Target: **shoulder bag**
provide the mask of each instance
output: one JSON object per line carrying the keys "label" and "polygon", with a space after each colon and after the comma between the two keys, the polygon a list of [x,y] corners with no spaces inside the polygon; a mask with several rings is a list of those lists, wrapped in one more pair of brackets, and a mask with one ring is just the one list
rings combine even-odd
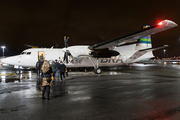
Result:
{"label": "shoulder bag", "polygon": [[49,84],[51,81],[51,77],[46,77],[44,73],[43,72],[44,77]]}

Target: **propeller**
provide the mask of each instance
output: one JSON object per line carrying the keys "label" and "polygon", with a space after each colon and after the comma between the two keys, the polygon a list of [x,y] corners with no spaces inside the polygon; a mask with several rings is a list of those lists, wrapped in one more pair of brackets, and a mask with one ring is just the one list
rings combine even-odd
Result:
{"label": "propeller", "polygon": [[67,50],[67,48],[69,45],[69,37],[64,36],[64,41],[66,50],[64,54],[64,62],[66,59],[66,63],[68,63],[68,56],[71,56],[71,54],[69,50]]}

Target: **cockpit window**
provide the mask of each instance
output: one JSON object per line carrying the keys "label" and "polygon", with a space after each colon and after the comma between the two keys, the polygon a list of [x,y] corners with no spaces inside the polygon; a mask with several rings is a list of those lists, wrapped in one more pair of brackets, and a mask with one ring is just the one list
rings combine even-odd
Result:
{"label": "cockpit window", "polygon": [[27,52],[27,55],[30,55],[31,53],[32,52]]}
{"label": "cockpit window", "polygon": [[22,52],[21,55],[25,55],[26,53],[27,52]]}
{"label": "cockpit window", "polygon": [[21,55],[30,55],[32,53],[30,52],[22,52]]}

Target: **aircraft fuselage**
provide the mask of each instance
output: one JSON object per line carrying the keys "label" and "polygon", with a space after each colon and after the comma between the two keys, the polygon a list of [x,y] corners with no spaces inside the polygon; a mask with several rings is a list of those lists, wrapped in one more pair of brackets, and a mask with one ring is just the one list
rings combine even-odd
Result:
{"label": "aircraft fuselage", "polygon": [[[136,52],[133,48],[135,47],[135,43],[134,45],[129,45],[129,47],[127,46],[118,48],[118,47],[114,49],[120,53],[120,55],[109,58],[98,58],[98,60],[97,62],[97,58],[90,57],[88,52],[92,51],[88,49],[88,46],[72,46],[67,48],[70,52],[73,57],[70,57],[69,55],[68,64],[64,61],[67,67],[92,67],[94,63],[95,64],[98,64],[98,66],[114,66],[124,64],[129,64],[125,61],[130,58],[130,56]],[[50,63],[55,60],[62,61],[64,60],[64,53],[66,49],[66,48],[61,49],[56,48],[50,49],[52,48],[33,48],[25,50],[19,55],[8,57],[7,58],[0,60],[4,63],[8,63],[7,64],[19,66],[35,68],[36,63],[39,59],[48,60]],[[145,59],[153,56],[151,52],[149,54],[143,57],[139,58],[139,60]],[[137,58],[135,59],[134,57],[135,61]]]}

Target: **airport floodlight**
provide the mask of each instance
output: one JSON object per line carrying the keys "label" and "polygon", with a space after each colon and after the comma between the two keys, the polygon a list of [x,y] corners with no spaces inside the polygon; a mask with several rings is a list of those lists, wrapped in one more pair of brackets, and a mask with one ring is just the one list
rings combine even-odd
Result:
{"label": "airport floodlight", "polygon": [[6,46],[2,46],[0,47],[4,49],[5,47]]}
{"label": "airport floodlight", "polygon": [[164,50],[164,56],[165,58],[165,54],[166,50],[164,48],[163,52]]}
{"label": "airport floodlight", "polygon": [[3,59],[4,57],[4,50],[6,47],[5,46],[1,46],[3,55]]}

